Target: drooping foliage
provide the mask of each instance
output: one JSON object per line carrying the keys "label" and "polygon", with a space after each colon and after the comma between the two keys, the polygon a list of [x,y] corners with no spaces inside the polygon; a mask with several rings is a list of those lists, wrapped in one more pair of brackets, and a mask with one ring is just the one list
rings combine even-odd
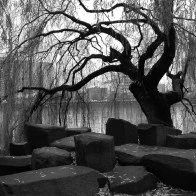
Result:
{"label": "drooping foliage", "polygon": [[[5,109],[6,113],[5,117],[14,123],[7,122],[5,129],[8,136],[13,132],[17,135],[23,129],[23,125],[35,111],[33,120],[41,122],[41,106],[50,103],[55,97],[59,103],[59,123],[66,125],[66,114],[69,106],[62,102],[70,103],[71,99],[80,100],[84,101],[79,90],[94,79],[94,83],[100,82],[100,76],[102,81],[109,80],[116,77],[117,74],[123,74],[131,80],[136,82],[148,84],[152,87],[156,89],[159,82],[168,70],[175,73],[181,70],[187,74],[183,78],[195,80],[195,72],[193,48],[195,47],[195,0],[189,0],[182,1],[178,0],[136,0],[92,0],[94,1],[82,0],[1,0],[0,2],[1,50],[2,57],[1,62],[1,77],[3,78],[2,87],[3,91],[2,96],[2,102],[6,100],[7,104]],[[20,105],[19,115],[11,113],[16,106]],[[18,133],[9,130],[15,130],[16,124]],[[168,59],[168,63],[163,59]],[[20,136],[17,140],[21,140]]]}

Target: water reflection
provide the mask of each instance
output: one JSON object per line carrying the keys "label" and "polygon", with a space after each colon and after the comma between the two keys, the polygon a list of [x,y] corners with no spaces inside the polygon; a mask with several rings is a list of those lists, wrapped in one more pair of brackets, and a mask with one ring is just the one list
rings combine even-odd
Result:
{"label": "water reflection", "polygon": [[[138,103],[134,101],[131,102],[127,101],[122,101],[108,102],[90,102],[86,104],[76,103],[71,103],[69,107],[67,118],[67,126],[71,128],[74,127],[90,127],[94,132],[101,133],[105,133],[105,126],[107,119],[112,117],[115,118],[121,118],[129,121],[134,124],[145,123],[146,119]],[[188,115],[184,108],[181,104],[178,104],[171,108],[173,121],[176,128],[181,129],[185,133],[192,132],[196,132],[194,126],[195,128],[195,123],[189,114]],[[42,118],[41,120],[43,124],[55,125],[59,125],[59,109],[58,111],[59,104],[53,103],[42,108]],[[0,133],[1,143],[3,142],[3,138],[2,134],[5,126],[4,125],[7,121],[5,118],[6,108],[5,104],[0,106]],[[12,121],[16,121],[17,116],[18,112],[16,108],[13,112],[15,117]],[[8,125],[12,128],[14,128],[10,126],[16,126],[14,125]]]}

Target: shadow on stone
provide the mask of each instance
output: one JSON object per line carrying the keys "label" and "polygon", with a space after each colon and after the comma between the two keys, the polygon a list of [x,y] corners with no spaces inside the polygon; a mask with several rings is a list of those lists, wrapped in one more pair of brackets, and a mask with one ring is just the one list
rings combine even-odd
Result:
{"label": "shadow on stone", "polygon": [[106,135],[110,135],[114,137],[115,145],[116,146],[125,144],[130,143],[138,143],[138,136],[137,127],[129,122],[122,119],[109,118],[106,124]]}
{"label": "shadow on stone", "polygon": [[18,173],[31,170],[31,155],[28,155],[24,156],[0,156],[0,176],[7,175],[11,174]]}
{"label": "shadow on stone", "polygon": [[39,124],[25,124],[25,131],[27,135],[27,139],[29,143],[30,142],[32,146],[32,149],[39,148],[46,146],[47,146],[51,145],[49,144],[56,140],[59,139],[66,137],[66,131],[64,127],[47,125]]}

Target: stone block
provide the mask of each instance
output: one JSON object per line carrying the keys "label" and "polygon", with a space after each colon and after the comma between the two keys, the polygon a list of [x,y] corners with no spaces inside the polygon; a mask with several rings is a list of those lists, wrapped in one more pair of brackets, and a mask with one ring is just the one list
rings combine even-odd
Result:
{"label": "stone block", "polygon": [[164,147],[158,146],[150,146],[134,144],[127,144],[123,145],[115,147],[115,151],[117,159],[119,164],[124,166],[135,165],[142,165],[141,160],[143,157],[144,156],[150,154],[164,153],[175,154],[178,149]]}
{"label": "stone block", "polygon": [[22,172],[31,170],[31,155],[27,155],[25,156],[0,156],[0,176],[12,174]]}
{"label": "stone block", "polygon": [[196,134],[191,133],[189,134],[184,134],[176,136],[170,135],[167,136],[166,141],[166,146],[168,147],[184,149],[196,149]]}
{"label": "stone block", "polygon": [[138,143],[138,134],[137,127],[129,122],[122,119],[109,118],[106,124],[106,135],[110,135],[114,137],[115,145],[116,146],[125,144],[130,143]]}
{"label": "stone block", "polygon": [[115,150],[119,164],[124,165],[140,165],[144,166],[148,171],[152,173],[160,179],[160,181],[171,186],[183,189],[188,190],[196,191],[196,185],[195,187],[196,177],[196,149],[180,149],[164,147],[156,146],[148,146],[133,144],[128,144],[116,147]]}
{"label": "stone block", "polygon": [[169,135],[179,135],[183,132],[180,130],[165,126],[161,124],[139,124],[138,127],[138,132],[140,144],[144,145],[161,146],[166,146],[166,136]]}
{"label": "stone block", "polygon": [[47,146],[51,145],[49,144],[56,140],[59,139],[66,137],[66,131],[64,127],[47,125],[39,124],[25,124],[25,131],[27,136],[28,142],[30,142],[32,146],[32,149],[39,148],[46,146]]}
{"label": "stone block", "polygon": [[32,153],[31,146],[29,142],[25,142],[19,143],[11,142],[10,145],[10,155],[13,156],[21,156],[28,155]]}
{"label": "stone block", "polygon": [[67,137],[76,135],[86,133],[91,132],[91,128],[85,127],[81,127],[83,128],[67,128],[65,129],[67,134]]}
{"label": "stone block", "polygon": [[164,183],[173,187],[178,188],[179,188],[190,191],[196,191],[196,185],[195,187],[196,177],[196,173],[195,169],[196,165],[196,161],[194,157],[196,154],[196,152],[186,151],[183,152],[188,154],[184,156],[182,151],[179,151],[179,154],[161,154],[163,153],[145,155],[142,159],[142,163],[148,171],[152,172],[155,175]]}
{"label": "stone block", "polygon": [[118,166],[112,171],[104,174],[106,177],[107,175],[110,180],[110,190],[113,192],[123,194],[133,195],[143,193],[149,190],[156,188],[157,184],[157,179],[153,174],[146,171],[144,167],[140,166]]}
{"label": "stone block", "polygon": [[39,169],[43,168],[60,166],[64,165],[68,165],[72,163],[73,161],[71,155],[68,151],[64,150],[54,147],[41,147],[43,148],[34,149],[33,153],[32,154],[32,169]]}
{"label": "stone block", "polygon": [[109,136],[104,134],[92,133],[85,133],[87,134],[82,134],[74,136],[75,144],[76,159],[76,163],[79,165],[87,166],[97,170],[101,172],[106,172],[110,171],[114,168],[115,164],[114,140],[113,136]]}
{"label": "stone block", "polygon": [[103,177],[101,174],[94,170],[86,167],[78,166],[61,166],[57,167],[46,168],[27,172],[10,175],[0,177],[0,196],[10,196],[12,195],[17,196],[90,196],[95,195],[99,190],[98,182],[97,178]]}
{"label": "stone block", "polygon": [[62,149],[69,151],[69,152],[74,151],[75,151],[75,147],[74,136],[69,136],[71,137],[67,137],[57,140],[56,140],[49,145],[55,147]]}

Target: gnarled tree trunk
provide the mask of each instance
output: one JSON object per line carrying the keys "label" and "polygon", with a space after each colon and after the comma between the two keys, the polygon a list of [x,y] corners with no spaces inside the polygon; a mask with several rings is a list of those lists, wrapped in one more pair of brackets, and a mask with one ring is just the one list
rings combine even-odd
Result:
{"label": "gnarled tree trunk", "polygon": [[140,105],[142,110],[144,113],[146,117],[148,122],[154,124],[163,124],[167,126],[173,126],[172,119],[171,120],[170,106],[171,106],[165,94],[159,92],[155,89],[151,90],[149,90],[144,84],[137,82],[130,84],[130,90],[133,94],[136,99]]}

